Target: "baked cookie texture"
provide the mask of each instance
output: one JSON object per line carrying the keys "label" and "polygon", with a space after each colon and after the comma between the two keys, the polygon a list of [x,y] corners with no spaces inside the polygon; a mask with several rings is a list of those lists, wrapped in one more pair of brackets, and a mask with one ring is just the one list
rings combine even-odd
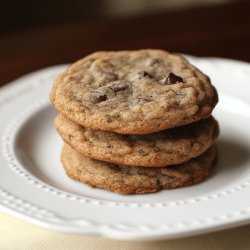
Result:
{"label": "baked cookie texture", "polygon": [[110,52],[96,52],[78,61],[67,68],[55,81],[50,96],[51,101],[57,110],[67,118],[75,123],[85,127],[97,130],[111,131],[122,134],[147,134],[191,123],[209,117],[218,100],[217,92],[211,84],[209,78],[180,55],[170,53],[161,50],[145,49],[147,50]]}
{"label": "baked cookie texture", "polygon": [[210,174],[216,154],[215,146],[213,146],[204,153],[198,157],[182,164],[172,166],[157,168],[146,168],[113,164],[92,159],[79,154],[69,145],[65,144],[62,151],[61,160],[67,175],[73,179],[87,184],[91,186],[108,190],[122,194],[133,194],[157,192],[162,189],[169,189],[188,186],[197,183],[201,181]]}
{"label": "baked cookie texture", "polygon": [[100,160],[113,163],[137,166],[150,167],[157,167],[183,163],[204,153],[215,141],[218,136],[219,132],[218,122],[212,117],[187,125],[162,131],[161,132],[145,135],[123,135],[112,132],[108,132],[89,129],[72,122],[60,115],[55,118],[55,126],[58,132],[65,142],[70,145],[79,153],[94,159]]}
{"label": "baked cookie texture", "polygon": [[87,184],[91,186],[104,189],[122,194],[138,194],[156,192],[162,189],[170,189],[189,186],[204,180],[211,172],[216,156],[215,142],[219,134],[219,125],[211,115],[214,108],[218,101],[218,96],[208,77],[181,56],[160,50],[144,49],[146,50],[109,52],[104,51],[94,53],[78,61],[67,68],[54,82],[50,97],[52,103],[59,113],[55,120],[55,127],[65,143],[61,155],[61,161],[67,175],[73,179]]}

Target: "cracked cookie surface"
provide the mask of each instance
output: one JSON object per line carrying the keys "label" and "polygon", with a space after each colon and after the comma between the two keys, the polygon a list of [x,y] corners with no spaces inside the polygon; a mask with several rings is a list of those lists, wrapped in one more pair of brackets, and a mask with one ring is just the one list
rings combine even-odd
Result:
{"label": "cracked cookie surface", "polygon": [[69,145],[65,144],[62,151],[61,160],[67,175],[73,179],[87,184],[91,186],[104,189],[123,194],[128,194],[157,192],[162,189],[170,189],[189,186],[201,181],[210,174],[215,159],[216,153],[215,147],[213,146],[200,156],[182,164],[167,167],[155,168],[146,168],[113,164],[92,159],[79,154]]}
{"label": "cracked cookie surface", "polygon": [[160,50],[147,49],[148,50],[109,52],[96,52],[78,61],[67,68],[55,81],[50,96],[52,102],[56,109],[66,117],[76,123],[85,127],[100,130],[111,131],[123,134],[146,134],[160,131],[166,129],[187,124],[209,117],[218,100],[216,89],[211,84],[209,78],[183,58],[183,57]]}
{"label": "cracked cookie surface", "polygon": [[86,128],[76,124],[63,117],[61,114],[55,118],[55,126],[58,132],[66,143],[70,145],[81,154],[99,160],[121,164],[148,167],[156,167],[182,163],[196,157],[206,151],[215,141],[219,133],[218,123],[211,117],[185,126],[174,128],[151,134],[145,135],[123,135],[111,132],[99,131]]}

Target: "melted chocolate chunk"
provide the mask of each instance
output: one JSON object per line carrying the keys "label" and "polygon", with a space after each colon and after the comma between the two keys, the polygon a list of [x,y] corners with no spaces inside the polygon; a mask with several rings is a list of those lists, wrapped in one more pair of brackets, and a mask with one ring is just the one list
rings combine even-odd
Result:
{"label": "melted chocolate chunk", "polygon": [[147,77],[152,78],[152,77],[148,72],[144,71],[143,72],[143,77]]}
{"label": "melted chocolate chunk", "polygon": [[171,72],[171,74],[170,72],[166,79],[165,84],[169,85],[181,82],[183,82],[183,78],[179,76],[178,76]]}
{"label": "melted chocolate chunk", "polygon": [[92,98],[93,103],[98,104],[96,103],[100,103],[107,100],[108,99],[106,95],[105,94],[103,95],[93,95]]}

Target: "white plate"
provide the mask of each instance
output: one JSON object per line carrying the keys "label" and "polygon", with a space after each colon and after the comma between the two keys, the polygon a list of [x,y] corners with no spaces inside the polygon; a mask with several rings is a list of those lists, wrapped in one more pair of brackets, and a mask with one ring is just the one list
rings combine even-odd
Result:
{"label": "white plate", "polygon": [[48,97],[54,77],[64,69],[65,65],[57,66],[41,70],[20,78],[0,90],[0,115],[1,119],[0,128],[1,147],[0,154],[0,205],[1,209],[21,219],[50,229],[74,233],[101,235],[113,238],[144,240],[166,238],[174,238],[203,233],[248,223],[250,219],[250,81],[250,64],[231,60],[211,58],[199,58],[189,57],[190,61],[196,65],[209,75],[219,92],[220,101],[214,112],[214,116],[220,122],[221,134],[218,142],[219,152],[219,163],[211,177],[205,181],[195,186],[145,195],[131,195],[125,196],[102,190],[90,188],[86,185],[73,181],[66,176],[59,161],[62,143],[52,124],[56,113],[50,104]]}

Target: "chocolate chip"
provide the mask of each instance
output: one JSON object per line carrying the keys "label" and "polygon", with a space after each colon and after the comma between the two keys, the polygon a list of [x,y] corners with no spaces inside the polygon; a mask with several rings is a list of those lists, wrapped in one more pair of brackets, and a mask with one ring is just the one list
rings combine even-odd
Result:
{"label": "chocolate chip", "polygon": [[171,74],[170,72],[166,79],[165,84],[169,85],[181,82],[183,82],[183,78],[179,76],[178,76],[171,72]]}
{"label": "chocolate chip", "polygon": [[93,95],[92,98],[93,103],[96,103],[94,104],[99,103],[100,103],[107,100],[107,96],[105,94],[103,95]]}
{"label": "chocolate chip", "polygon": [[143,77],[150,77],[151,78],[152,77],[148,72],[144,71],[143,72]]}

